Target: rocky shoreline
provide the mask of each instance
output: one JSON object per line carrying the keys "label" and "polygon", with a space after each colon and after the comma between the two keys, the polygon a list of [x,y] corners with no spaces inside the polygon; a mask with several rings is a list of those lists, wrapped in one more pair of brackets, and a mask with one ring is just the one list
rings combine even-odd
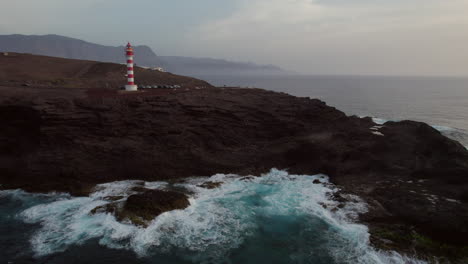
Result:
{"label": "rocky shoreline", "polygon": [[[36,87],[15,87],[1,86],[0,91],[0,118],[2,125],[0,132],[0,183],[2,189],[22,189],[32,192],[62,191],[78,196],[87,196],[96,184],[129,179],[150,181],[167,180],[171,181],[194,176],[209,176],[218,173],[233,173],[241,175],[259,175],[273,168],[283,169],[295,174],[326,174],[345,193],[358,195],[369,204],[369,212],[361,216],[361,221],[369,226],[373,244],[381,249],[390,249],[422,257],[440,256],[442,261],[466,261],[468,229],[468,151],[459,143],[446,137],[427,124],[412,121],[388,122],[383,125],[375,124],[371,118],[351,117],[317,99],[299,98],[285,94],[256,89],[229,88],[181,89],[162,93],[146,92],[130,95],[111,90],[98,94],[88,89],[67,89]],[[173,202],[164,200],[161,207],[139,208],[123,205],[144,220],[150,217],[146,213],[156,214],[171,209],[164,204]],[[160,199],[161,194],[145,191],[132,198],[139,203]],[[172,194],[177,201],[172,208],[182,208],[187,205],[179,194]],[[216,183],[207,187],[216,188]]]}

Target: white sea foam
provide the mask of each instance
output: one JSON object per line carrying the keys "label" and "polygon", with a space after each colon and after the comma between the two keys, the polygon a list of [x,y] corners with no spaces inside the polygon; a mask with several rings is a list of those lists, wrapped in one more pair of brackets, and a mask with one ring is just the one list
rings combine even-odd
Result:
{"label": "white sea foam", "polygon": [[133,180],[128,180],[124,181],[108,183],[98,185],[94,188],[94,192],[89,196],[95,200],[98,199],[102,199],[108,197],[119,197],[117,196],[127,197],[138,192],[133,188],[138,187],[143,187],[147,189],[161,189],[168,185],[166,182],[148,182]]}
{"label": "white sea foam", "polygon": [[[336,263],[420,263],[394,253],[376,251],[369,246],[369,235],[367,227],[354,222],[358,214],[367,211],[366,204],[357,197],[349,196],[346,205],[339,210],[337,202],[329,197],[338,190],[330,184],[312,184],[315,179],[327,183],[328,179],[325,175],[308,176],[304,175],[291,175],[284,171],[274,170],[264,176],[245,179],[236,175],[217,174],[209,178],[199,178],[189,179],[177,185],[191,191],[190,206],[184,210],[178,210],[165,213],[155,218],[147,228],[136,227],[130,224],[119,223],[111,214],[102,213],[93,215],[89,212],[96,207],[110,202],[105,200],[106,196],[128,196],[133,193],[132,188],[136,186],[143,186],[158,189],[166,188],[168,183],[160,182],[146,183],[135,181],[127,181],[104,184],[97,187],[95,192],[88,198],[62,198],[55,201],[34,206],[22,212],[18,217],[27,223],[40,223],[41,227],[30,240],[37,257],[65,251],[69,246],[82,244],[91,239],[99,239],[99,243],[110,248],[134,250],[141,257],[168,252],[177,252],[181,257],[196,263],[205,263],[220,262],[232,252],[262,232],[288,232],[284,226],[299,224],[303,230],[297,235],[313,238],[322,237],[320,243]],[[205,181],[224,182],[218,189],[205,189],[198,186]],[[291,258],[299,258],[299,253],[291,252]],[[314,247],[309,247],[310,254],[314,254]],[[323,229],[313,229],[320,225]]]}
{"label": "white sea foam", "polygon": [[[445,126],[435,125],[431,125],[433,128],[441,132],[449,132],[457,130],[457,129],[451,127]],[[383,125],[387,122],[391,121],[395,122],[402,121],[397,119],[390,120],[381,118],[373,117],[372,118],[373,122],[379,125]],[[362,115],[361,117],[363,117]]]}
{"label": "white sea foam", "polygon": [[15,200],[19,200],[23,201],[33,197],[44,198],[60,199],[71,198],[70,194],[65,193],[61,193],[53,192],[41,194],[35,194],[33,195],[20,189],[15,189],[13,190],[1,190],[0,193],[0,198],[4,197],[8,197]]}
{"label": "white sea foam", "polygon": [[378,136],[386,136],[384,134],[378,131],[374,131],[374,132],[371,133]]}
{"label": "white sea foam", "polygon": [[385,119],[380,118],[372,117],[373,122],[379,125],[383,125],[387,122],[390,121]]}
{"label": "white sea foam", "polygon": [[451,127],[443,126],[433,125],[432,127],[441,132],[447,132],[454,131],[457,130]]}
{"label": "white sea foam", "polygon": [[22,200],[26,198],[24,197],[30,196],[30,194],[22,190],[18,189],[14,190],[1,190],[0,193],[0,198],[7,197],[14,199],[17,199]]}

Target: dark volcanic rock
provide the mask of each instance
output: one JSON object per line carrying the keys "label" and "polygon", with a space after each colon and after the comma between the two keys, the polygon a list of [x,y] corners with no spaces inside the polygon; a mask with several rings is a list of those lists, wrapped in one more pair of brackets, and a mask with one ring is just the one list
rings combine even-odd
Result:
{"label": "dark volcanic rock", "polygon": [[150,190],[140,194],[131,195],[124,204],[123,209],[117,212],[117,218],[120,220],[131,220],[134,224],[143,225],[148,221],[150,221],[159,215],[165,212],[180,209],[184,209],[190,205],[188,198],[185,194],[171,191]]}
{"label": "dark volcanic rock", "polygon": [[101,206],[99,206],[90,211],[90,214],[103,213],[109,213],[114,215],[118,221],[129,221],[134,224],[146,227],[150,221],[165,212],[180,209],[184,209],[190,205],[187,195],[178,192],[165,190],[166,191],[158,190],[153,190],[137,187],[140,193],[129,196],[125,201],[116,201],[122,199],[124,197],[116,196],[107,197],[105,200],[111,201],[115,201]]}
{"label": "dark volcanic rock", "polygon": [[214,189],[219,187],[224,183],[220,182],[206,182],[198,186],[200,187],[208,189]]}
{"label": "dark volcanic rock", "polygon": [[120,209],[120,203],[109,203],[95,208],[90,211],[91,214],[103,213],[107,213],[116,214]]}

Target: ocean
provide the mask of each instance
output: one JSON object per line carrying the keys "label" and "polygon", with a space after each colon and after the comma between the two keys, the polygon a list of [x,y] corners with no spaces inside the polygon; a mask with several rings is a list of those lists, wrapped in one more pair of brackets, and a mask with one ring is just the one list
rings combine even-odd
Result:
{"label": "ocean", "polygon": [[234,86],[262,88],[275,91],[284,92],[295,96],[321,99],[329,105],[333,106],[349,115],[366,116],[377,118],[381,121],[390,120],[413,120],[428,123],[446,135],[468,146],[468,78],[446,77],[390,77],[368,76],[311,76],[290,75],[286,76],[195,76],[205,80],[216,86]]}
{"label": "ocean", "polygon": [[[172,184],[165,182],[143,182],[144,188],[155,189],[176,188],[185,189],[190,196],[190,206],[186,209],[167,212],[154,219],[146,228],[134,226],[130,223],[120,223],[110,214],[102,213],[92,214],[90,210],[111,202],[104,197],[121,196],[124,201],[132,193],[133,187],[143,185],[137,181],[123,181],[99,185],[90,197],[72,197],[66,194],[31,194],[20,190],[0,191],[0,263],[100,263],[104,264],[127,263],[292,263],[336,264],[341,263],[372,264],[376,263],[389,264],[424,263],[393,252],[384,252],[372,248],[369,243],[369,234],[366,226],[356,223],[357,214],[367,210],[367,205],[356,196],[347,196],[348,202],[343,206],[330,198],[339,190],[330,183],[326,175],[293,175],[274,169],[261,177],[247,178],[236,175],[219,174],[210,177],[186,179],[183,183]],[[198,186],[208,181],[223,182],[221,187],[209,190]],[[323,184],[314,184],[318,180]]]}
{"label": "ocean", "polygon": [[[190,178],[180,183],[156,182],[143,182],[144,188],[155,189],[176,188],[186,191],[190,198],[190,206],[185,209],[165,213],[156,218],[146,228],[116,221],[112,215],[104,213],[91,214],[91,209],[110,202],[104,197],[121,196],[124,201],[141,182],[133,181],[114,182],[100,185],[90,197],[74,197],[62,193],[33,194],[18,190],[0,191],[0,263],[100,263],[104,264],[131,263],[255,263],[373,264],[377,263],[388,264],[421,263],[425,262],[393,252],[386,252],[371,248],[367,227],[356,222],[357,213],[367,211],[367,205],[357,197],[349,196],[345,206],[338,205],[331,197],[339,190],[329,182],[327,175],[292,175],[284,171],[272,169],[269,173],[256,178],[246,179],[236,175],[221,174],[199,178]],[[198,76],[216,85],[259,87],[303,97],[319,98],[350,115],[371,116],[377,122],[408,119],[426,122],[446,135],[468,146],[468,79],[456,78],[290,76],[282,77],[268,77]],[[200,184],[208,181],[223,182],[222,186],[212,190],[200,188]],[[317,180],[323,184],[313,184]]]}

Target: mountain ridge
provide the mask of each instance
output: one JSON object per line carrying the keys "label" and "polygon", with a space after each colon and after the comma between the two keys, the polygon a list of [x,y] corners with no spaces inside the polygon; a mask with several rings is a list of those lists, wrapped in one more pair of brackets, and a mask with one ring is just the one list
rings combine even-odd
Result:
{"label": "mountain ridge", "polygon": [[[11,35],[0,35],[0,51],[8,52],[29,53],[33,54],[83,60],[89,60],[105,62],[120,63],[124,62],[123,55],[124,46],[110,46],[98,44],[75,38],[52,34],[42,35],[31,35],[13,34]],[[177,74],[192,75],[245,74],[283,74],[288,72],[279,67],[272,65],[260,65],[250,62],[235,62],[222,59],[186,57],[180,56],[158,56],[148,45],[135,45],[135,61],[137,65],[151,67],[162,67],[169,71]]]}
{"label": "mountain ridge", "polygon": [[[176,68],[179,74],[211,75],[236,74],[247,74],[245,75],[254,74],[266,75],[277,74],[284,74],[288,72],[275,65],[261,65],[251,62],[230,61],[223,59],[218,59],[206,57],[195,57],[173,56],[160,56],[160,58],[168,63],[168,67],[172,67]],[[199,69],[199,65],[203,65],[203,67]]]}
{"label": "mountain ridge", "polygon": [[[28,53],[72,59],[89,60],[105,62],[120,63],[124,62],[123,58],[124,50],[123,46],[116,47],[97,44],[74,38],[71,38],[58,35],[25,35],[15,34],[13,35],[0,35],[0,50],[9,52]],[[134,47],[136,52],[135,59],[141,64],[160,64],[162,63],[155,53],[148,46],[138,45]]]}

